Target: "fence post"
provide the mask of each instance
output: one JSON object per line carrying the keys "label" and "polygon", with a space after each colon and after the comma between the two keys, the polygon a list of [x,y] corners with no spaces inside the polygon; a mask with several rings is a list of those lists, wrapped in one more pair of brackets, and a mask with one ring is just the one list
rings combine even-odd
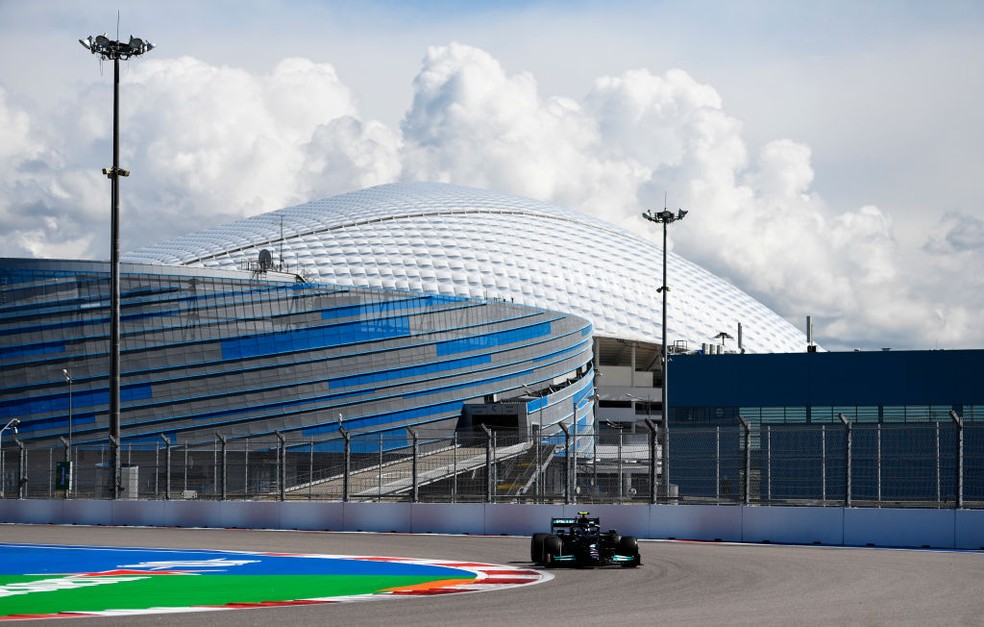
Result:
{"label": "fence post", "polygon": [[457,430],[453,434],[452,448],[453,462],[452,488],[451,499],[451,503],[456,503],[456,500],[458,488],[458,461],[457,457],[458,451],[458,435]]}
{"label": "fence post", "polygon": [[486,475],[485,498],[485,502],[489,503],[493,502],[493,498],[492,457],[492,431],[484,424],[480,424],[480,426],[486,434],[486,458],[485,467]]}
{"label": "fence post", "polygon": [[407,432],[411,435],[412,441],[412,464],[411,469],[412,479],[411,502],[414,503],[418,502],[419,493],[418,472],[419,450],[419,443],[416,431],[411,427],[407,427]]}
{"label": "fence post", "polygon": [[71,490],[73,486],[72,478],[71,448],[68,440],[63,435],[60,439],[64,447],[64,462],[68,464],[68,469],[67,486],[64,492],[64,498],[67,499],[71,497]]}
{"label": "fence post", "polygon": [[171,449],[171,443],[165,434],[160,434],[160,438],[164,441],[166,449],[165,458],[165,500],[170,500]]}
{"label": "fence post", "polygon": [[220,464],[220,499],[224,502],[227,498],[227,437],[221,434],[215,434],[221,443]]}
{"label": "fence post", "polygon": [[935,449],[936,471],[935,475],[936,483],[936,501],[938,506],[942,501],[942,486],[941,463],[941,447],[940,422],[935,422]]}
{"label": "fence post", "polygon": [[882,497],[882,425],[878,424],[876,427],[877,442],[876,440],[876,456],[877,460],[876,464],[877,496],[877,502],[881,503]]}
{"label": "fence post", "polygon": [[[531,432],[535,433],[533,440],[535,448],[534,491],[534,502],[538,503],[542,502],[543,486],[544,479],[542,475],[541,459],[542,445],[542,425],[531,425]],[[542,420],[542,412],[541,414],[541,422]]]}
{"label": "fence post", "polygon": [[963,506],[963,481],[964,443],[963,422],[961,417],[955,410],[951,409],[949,413],[956,427],[956,490],[955,507],[960,510]]}
{"label": "fence post", "polygon": [[721,470],[721,453],[720,449],[721,427],[716,425],[715,430],[715,500],[720,502]]}
{"label": "fence post", "polygon": [[651,419],[647,417],[644,422],[649,430],[649,468],[648,468],[650,488],[650,504],[657,504],[658,488],[656,482],[657,477],[656,466],[658,430],[656,425]]}
{"label": "fence post", "polygon": [[250,439],[247,435],[245,439],[243,469],[243,498],[244,500],[249,498],[249,463]]}
{"label": "fence post", "polygon": [[119,467],[113,468],[113,457],[114,453],[117,465],[121,460],[120,440],[112,435],[108,438],[110,446],[109,481],[109,490],[110,498],[115,499],[120,498],[120,492],[122,488],[121,483],[122,477]]}
{"label": "fence post", "polygon": [[743,505],[750,505],[750,493],[751,483],[750,479],[751,473],[751,462],[750,458],[751,452],[751,446],[750,427],[748,422],[739,414],[738,419],[743,430],[744,446],[743,456],[744,460],[743,495]]}
{"label": "fence post", "polygon": [[845,444],[845,507],[851,507],[852,503],[852,427],[844,413],[839,413],[838,417],[844,426],[846,439]]}
{"label": "fence post", "polygon": [[351,459],[351,436],[347,429],[339,425],[339,432],[343,438],[343,469],[342,502],[348,502],[350,497],[350,481]]}
{"label": "fence post", "polygon": [[27,473],[27,466],[26,451],[24,443],[17,438],[16,442],[19,449],[18,491],[18,499],[24,499],[26,495]]}
{"label": "fence post", "polygon": [[212,468],[213,474],[210,486],[209,491],[212,496],[219,496],[220,492],[220,482],[219,475],[220,471],[219,456],[219,446],[218,437],[213,438],[213,461]]}
{"label": "fence post", "polygon": [[766,493],[767,501],[771,502],[772,498],[771,479],[772,472],[771,455],[771,425],[765,425],[766,435],[766,459],[765,468],[767,469],[766,482]]}
{"label": "fence post", "polygon": [[571,504],[571,452],[571,434],[569,428],[562,422],[558,424],[564,433],[565,443],[565,469],[564,492],[564,504]]}
{"label": "fence post", "polygon": [[278,439],[277,464],[277,469],[276,469],[278,485],[278,500],[285,501],[286,458],[286,442],[285,437],[279,429],[275,433]]}
{"label": "fence post", "polygon": [[827,464],[826,445],[826,425],[821,425],[821,491],[822,489],[821,499],[823,506],[826,506],[827,496],[827,477],[826,468]]}
{"label": "fence post", "polygon": [[160,455],[159,446],[155,446],[154,455],[154,466],[155,470],[154,477],[154,497],[158,498],[160,494]]}

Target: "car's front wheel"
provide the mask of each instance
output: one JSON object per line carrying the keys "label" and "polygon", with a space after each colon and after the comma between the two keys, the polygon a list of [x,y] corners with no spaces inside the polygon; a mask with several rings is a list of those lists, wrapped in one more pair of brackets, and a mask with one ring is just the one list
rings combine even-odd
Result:
{"label": "car's front wheel", "polygon": [[623,536],[618,543],[618,548],[617,552],[621,555],[633,556],[632,562],[623,562],[621,566],[628,568],[633,568],[641,565],[641,560],[639,552],[638,543],[637,539],[633,536]]}
{"label": "car's front wheel", "polygon": [[562,543],[559,537],[552,535],[548,535],[544,540],[543,544],[544,562],[545,566],[549,568],[555,565],[555,558],[562,554]]}
{"label": "car's front wheel", "polygon": [[545,533],[534,533],[531,540],[531,561],[535,564],[541,564],[545,563],[544,541],[551,534]]}

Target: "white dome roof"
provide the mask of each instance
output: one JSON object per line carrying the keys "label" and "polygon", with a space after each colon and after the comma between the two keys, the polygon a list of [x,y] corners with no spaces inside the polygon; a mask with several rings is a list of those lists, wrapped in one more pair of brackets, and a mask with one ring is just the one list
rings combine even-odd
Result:
{"label": "white dome roof", "polygon": [[[129,262],[239,269],[257,261],[260,249],[269,249],[275,262],[282,260],[290,269],[312,281],[351,286],[385,287],[486,299],[501,299],[575,314],[591,321],[597,336],[657,343],[661,341],[661,277],[662,251],[659,245],[599,219],[523,197],[440,183],[396,183],[318,200],[190,234],[125,254],[123,260]],[[743,324],[743,345],[748,353],[803,352],[807,341],[802,332],[744,292],[672,252],[668,261],[668,341],[686,340],[693,349],[724,330],[734,335],[739,322]]]}

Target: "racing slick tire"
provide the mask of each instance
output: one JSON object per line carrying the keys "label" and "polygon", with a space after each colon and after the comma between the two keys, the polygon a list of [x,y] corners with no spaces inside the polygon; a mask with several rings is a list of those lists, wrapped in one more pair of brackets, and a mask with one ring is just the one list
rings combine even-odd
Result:
{"label": "racing slick tire", "polygon": [[535,564],[545,564],[544,540],[551,534],[545,533],[534,533],[531,540],[531,561]]}
{"label": "racing slick tire", "polygon": [[626,568],[634,568],[641,565],[641,559],[639,554],[638,541],[634,536],[623,536],[620,540],[618,546],[618,554],[634,556],[632,561],[623,563],[622,566]]}
{"label": "racing slick tire", "polygon": [[548,535],[544,540],[543,545],[544,561],[544,565],[549,568],[555,565],[554,558],[562,553],[562,542],[560,538],[554,535]]}

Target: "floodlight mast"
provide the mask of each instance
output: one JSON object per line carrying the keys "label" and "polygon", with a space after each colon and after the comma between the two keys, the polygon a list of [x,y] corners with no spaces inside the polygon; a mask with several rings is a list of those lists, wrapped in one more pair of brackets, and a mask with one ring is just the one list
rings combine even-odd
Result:
{"label": "floodlight mast", "polygon": [[155,47],[153,43],[131,36],[128,42],[111,40],[104,35],[90,36],[85,39],[79,39],[80,44],[93,54],[98,54],[102,60],[112,60],[114,64],[113,162],[112,167],[101,170],[111,180],[111,293],[109,416],[109,433],[111,480],[112,499],[119,499],[121,488],[120,429],[120,294],[119,259],[120,255],[119,234],[119,177],[129,176],[129,171],[119,167],[119,61],[141,55]]}
{"label": "floodlight mast", "polygon": [[641,214],[643,218],[652,222],[663,225],[662,272],[662,285],[658,290],[662,295],[662,348],[661,398],[663,431],[662,462],[662,483],[664,497],[669,503],[670,499],[669,458],[669,422],[668,399],[668,373],[667,320],[667,294],[669,290],[667,283],[667,228],[668,224],[681,220],[687,215],[688,211],[681,209],[675,214],[664,207],[664,211],[653,213],[651,209]]}

